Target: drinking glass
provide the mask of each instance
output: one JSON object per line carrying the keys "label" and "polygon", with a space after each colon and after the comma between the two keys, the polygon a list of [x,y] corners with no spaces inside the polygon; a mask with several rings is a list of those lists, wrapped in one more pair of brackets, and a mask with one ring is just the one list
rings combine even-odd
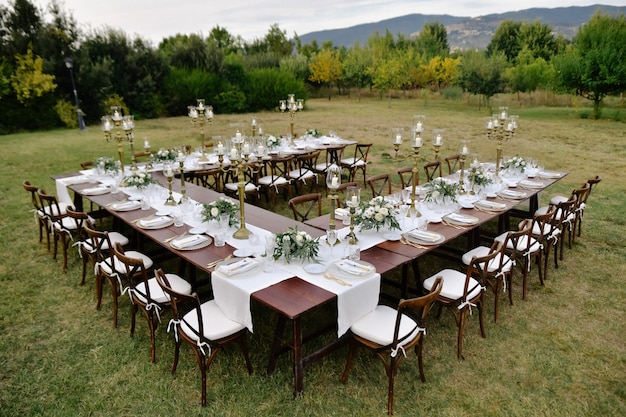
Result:
{"label": "drinking glass", "polygon": [[332,229],[328,229],[326,232],[327,243],[329,244],[330,248],[330,253],[331,259],[333,256],[333,250],[334,246],[337,241],[337,235],[336,230]]}

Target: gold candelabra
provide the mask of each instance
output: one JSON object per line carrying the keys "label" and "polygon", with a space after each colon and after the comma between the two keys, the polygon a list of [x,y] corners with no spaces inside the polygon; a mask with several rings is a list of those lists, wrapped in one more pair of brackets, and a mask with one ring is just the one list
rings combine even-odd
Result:
{"label": "gold candelabra", "polygon": [[230,163],[229,167],[224,165],[225,148],[223,144],[219,142],[215,151],[218,156],[219,165],[221,170],[225,173],[234,172],[238,180],[237,187],[240,206],[240,224],[239,229],[232,235],[236,239],[248,239],[253,233],[246,228],[245,217],[245,176],[246,172],[255,173],[258,169],[253,166],[253,162],[250,157],[251,150],[250,145],[242,137],[238,130],[235,140],[232,140],[232,147],[229,154]]}
{"label": "gold candelabra", "polygon": [[355,186],[351,186],[346,188],[346,204],[349,208],[350,212],[350,231],[347,236],[348,240],[348,244],[353,245],[357,244],[358,240],[354,231],[356,210],[360,203],[360,193],[361,189]]}
{"label": "gold candelabra", "polygon": [[144,137],[144,144],[143,142],[144,150],[144,151],[149,157],[148,161],[145,168],[149,170],[154,168],[152,158],[150,154],[150,151],[151,145],[148,139]]}
{"label": "gold candelabra", "polygon": [[110,141],[113,136],[112,130],[115,129],[115,139],[117,143],[119,160],[120,161],[122,173],[125,173],[124,162],[124,154],[122,142],[125,141],[129,142],[132,161],[130,169],[133,171],[137,170],[136,158],[134,154],[134,116],[130,115],[123,116],[120,106],[111,106],[111,115],[101,116],[102,126],[106,141]]}
{"label": "gold candelabra", "polygon": [[[416,211],[416,195],[417,181],[419,173],[419,156],[420,150],[423,145],[423,139],[421,135],[423,131],[425,117],[422,115],[414,115],[414,122],[411,128],[410,146],[412,147],[412,152],[404,155],[398,155],[399,149],[403,142],[403,129],[399,128],[392,128],[392,141],[394,148],[396,160],[403,160],[412,159],[413,164],[412,168],[411,187],[411,209]],[[417,210],[417,216],[421,218],[421,213]]]}
{"label": "gold candelabra", "polygon": [[185,181],[184,170],[185,154],[181,151],[179,151],[176,160],[179,164],[180,175],[181,187],[181,198],[178,204],[182,204],[183,202],[186,198],[186,192]]}
{"label": "gold candelabra", "polygon": [[172,184],[175,173],[175,165],[171,162],[163,162],[163,175],[167,178],[169,195],[164,204],[164,205],[169,206],[173,206],[178,205],[173,197]]}
{"label": "gold candelabra", "polygon": [[475,187],[477,171],[480,165],[479,161],[478,154],[473,154],[471,160],[472,158],[472,162],[470,164],[471,172],[470,176],[471,184],[471,189],[469,193],[471,195],[475,195]]}
{"label": "gold candelabra", "polygon": [[295,114],[298,112],[303,110],[303,99],[295,99],[295,94],[288,94],[287,100],[279,100],[280,110],[282,112],[288,111],[290,115],[290,120],[291,146],[294,146],[294,137],[295,139],[294,128]]}
{"label": "gold candelabra", "polygon": [[508,107],[499,107],[499,112],[486,119],[487,139],[495,139],[497,144],[496,147],[497,152],[496,161],[496,178],[499,179],[500,163],[501,162],[503,142],[508,140],[513,137],[518,125],[518,116],[514,115],[508,115]]}
{"label": "gold candelabra", "polygon": [[205,132],[204,128],[205,122],[209,127],[212,126],[214,114],[212,106],[205,106],[205,99],[197,99],[197,106],[188,106],[188,114],[191,119],[193,126],[199,125],[200,129],[201,143],[201,155],[198,162],[205,162],[208,160],[205,153]]}
{"label": "gold candelabra", "polygon": [[465,174],[465,163],[469,150],[468,145],[468,141],[462,139],[461,143],[461,147],[459,161],[460,165],[459,186],[459,195],[463,195],[467,194],[467,190],[465,188],[464,176]]}
{"label": "gold candelabra", "polygon": [[[341,168],[337,165],[333,163],[328,167],[326,171],[326,181],[328,190],[328,198],[330,201],[330,213],[329,230],[336,230],[336,221],[335,210],[337,207],[338,195],[337,191],[341,183]],[[340,244],[340,239],[337,237],[334,245]]]}
{"label": "gold candelabra", "polygon": [[439,161],[439,154],[440,150],[443,145],[444,141],[444,129],[433,129],[433,133],[432,142],[434,148],[435,154],[435,161]]}

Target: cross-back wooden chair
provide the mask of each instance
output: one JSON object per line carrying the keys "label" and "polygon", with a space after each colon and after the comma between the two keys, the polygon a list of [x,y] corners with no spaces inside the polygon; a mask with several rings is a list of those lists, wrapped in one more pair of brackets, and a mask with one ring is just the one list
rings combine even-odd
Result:
{"label": "cross-back wooden chair", "polygon": [[333,164],[340,166],[343,156],[343,152],[346,146],[347,145],[338,145],[334,146],[330,146],[326,147],[325,154],[325,161],[317,163],[313,170],[319,175],[324,177],[329,166]]}
{"label": "cross-back wooden chair", "polygon": [[294,218],[297,221],[303,222],[312,218],[321,216],[322,212],[322,197],[321,193],[311,193],[291,198],[289,201],[289,205],[292,210]]}
{"label": "cross-back wooden chair", "polygon": [[266,162],[265,170],[266,169],[265,175],[258,179],[258,184],[265,195],[267,200],[271,202],[271,207],[274,208],[276,204],[276,196],[282,191],[286,193],[287,199],[291,198],[291,179],[287,176],[291,169],[294,156],[292,155],[287,155],[285,156],[274,156]]}
{"label": "cross-back wooden chair", "polygon": [[309,192],[311,192],[318,187],[318,176],[315,170],[320,155],[320,151],[315,151],[313,152],[296,156],[293,169],[287,174],[295,187],[296,195],[302,194],[304,188],[308,182],[309,188]]}
{"label": "cross-back wooden chair", "polygon": [[434,162],[429,162],[425,164],[423,168],[426,175],[426,179],[428,183],[431,181],[435,178],[440,177],[442,176],[442,172],[441,161],[432,161]]}
{"label": "cross-back wooden chair", "polygon": [[459,154],[454,154],[456,155],[452,155],[445,158],[445,161],[447,165],[448,171],[448,175],[451,175],[457,172],[460,168],[460,159],[461,155]]}
{"label": "cross-back wooden chair", "polygon": [[249,357],[247,343],[247,327],[226,317],[214,300],[201,302],[197,293],[187,294],[177,292],[161,269],[157,269],[154,274],[158,284],[171,301],[172,317],[168,329],[172,326],[174,332],[175,348],[174,360],[171,372],[175,374],[178,362],[181,341],[185,341],[194,352],[201,374],[202,385],[201,392],[201,405],[206,407],[206,373],[218,352],[226,345],[232,342],[238,342],[243,353],[248,373],[252,374],[252,368]]}
{"label": "cross-back wooden chair", "polygon": [[[121,244],[117,243],[113,246],[113,255],[124,267],[122,282],[126,282],[128,286],[126,290],[129,294],[131,302],[131,319],[130,336],[134,337],[137,311],[140,307],[147,321],[150,334],[151,350],[151,362],[156,362],[156,354],[155,331],[160,321],[160,315],[163,310],[171,305],[171,301],[170,296],[164,292],[162,288],[158,283],[155,276],[150,276],[142,258],[134,258],[126,255],[126,254]],[[186,294],[191,294],[192,289],[189,283],[177,275],[173,274],[165,274],[169,284],[173,289],[179,293]]]}
{"label": "cross-back wooden chair", "polygon": [[368,177],[367,182],[369,186],[372,193],[372,198],[379,196],[390,195],[392,191],[391,175],[387,173],[383,173]]}
{"label": "cross-back wooden chair", "polygon": [[[397,173],[400,179],[401,183],[402,189],[413,186],[413,167],[404,167],[397,169]],[[416,185],[419,185],[419,171],[415,173],[417,177]]]}
{"label": "cross-back wooden chair", "polygon": [[423,363],[423,342],[426,332],[426,321],[432,305],[439,296],[443,286],[443,280],[438,276],[433,283],[431,292],[424,296],[400,301],[396,309],[384,305],[380,305],[353,324],[350,329],[349,351],[344,371],[341,379],[343,383],[347,381],[354,353],[358,346],[362,346],[374,352],[382,362],[388,378],[388,414],[393,415],[394,389],[394,381],[400,364],[406,356],[406,350],[413,349],[418,359],[418,364],[421,382],[425,382],[425,377]]}
{"label": "cross-back wooden chair", "polygon": [[369,152],[372,145],[370,142],[366,144],[356,144],[355,147],[354,157],[345,158],[341,160],[341,167],[347,169],[349,174],[349,181],[355,181],[356,173],[360,170],[363,174],[363,184],[366,185],[366,173],[368,161],[367,161]]}
{"label": "cross-back wooden chair", "polygon": [[47,248],[50,252],[50,237],[46,214],[45,213],[41,204],[41,201],[38,195],[38,187],[34,186],[30,181],[24,179],[23,183],[23,187],[30,195],[31,199],[31,203],[33,207],[34,217],[38,224],[39,232],[39,242],[42,243],[43,241],[44,230],[46,234]]}
{"label": "cross-back wooden chair", "polygon": [[67,206],[62,209],[58,202],[56,196],[49,194],[43,189],[38,189],[37,193],[47,221],[48,232],[52,234],[53,242],[53,259],[57,258],[59,242],[60,240],[64,257],[63,271],[67,271],[67,251],[68,239],[71,239],[71,233],[76,226],[73,220],[67,217]]}

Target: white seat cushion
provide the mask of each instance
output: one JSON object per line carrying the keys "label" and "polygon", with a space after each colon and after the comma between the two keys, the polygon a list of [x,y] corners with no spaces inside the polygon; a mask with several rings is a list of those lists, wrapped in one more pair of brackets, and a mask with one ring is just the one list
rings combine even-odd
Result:
{"label": "white seat cushion", "polygon": [[277,186],[284,185],[289,183],[289,181],[283,177],[275,176],[276,177],[268,176],[263,176],[265,177],[261,177],[258,181],[259,185],[270,186]]}
{"label": "white seat cushion", "polygon": [[[257,186],[249,182],[244,184],[244,192],[248,193],[249,192],[258,191]],[[225,186],[226,189],[234,192],[238,192],[238,183],[226,183]]]}
{"label": "white seat cushion", "polygon": [[360,159],[355,162],[355,158],[351,157],[351,158],[342,159],[341,162],[342,165],[354,166],[358,166],[365,165],[365,161],[364,161]]}
{"label": "white seat cushion", "polygon": [[302,180],[312,178],[316,175],[311,171],[307,169],[305,169],[301,170],[297,169],[298,170],[293,170],[288,173],[288,176],[293,179],[298,179]]}
{"label": "white seat cushion", "polygon": [[[445,269],[423,281],[423,288],[430,291],[435,282],[435,279],[439,276],[441,276],[443,280],[443,284],[440,296],[453,300],[457,300],[462,298],[465,284],[466,274],[452,269]],[[471,278],[468,286],[469,294],[467,295],[467,299],[472,299],[478,296],[482,292],[482,288],[474,278]]]}
{"label": "white seat cushion", "polygon": [[569,200],[569,198],[565,196],[559,195],[555,196],[553,196],[550,201],[550,204],[555,205]]}
{"label": "white seat cushion", "polygon": [[[112,275],[113,272],[122,274],[126,273],[126,268],[124,264],[116,258],[114,256],[112,264],[111,258],[107,258],[99,264],[103,272],[108,275]],[[148,269],[152,267],[153,261],[147,256],[139,252],[135,251],[126,251],[125,254],[128,258],[140,259],[142,260],[145,268]],[[113,264],[113,270],[112,272],[110,265]]]}
{"label": "white seat cushion", "polygon": [[[351,332],[358,336],[383,346],[393,344],[394,328],[397,315],[397,310],[387,306],[382,305],[378,305],[375,309],[361,318],[351,326]],[[402,315],[398,339],[402,341],[398,344],[402,346],[413,340],[419,332],[416,322],[406,315]]]}
{"label": "white seat cushion", "polygon": [[[217,340],[231,335],[245,328],[242,324],[236,322],[226,317],[213,299],[200,305],[203,322],[203,336],[210,340]],[[191,338],[197,341],[198,337],[196,333],[199,327],[196,309],[193,309],[184,316],[179,329]]]}
{"label": "white seat cushion", "polygon": [[[506,272],[510,271],[512,267],[512,263],[510,257],[501,253],[493,258],[489,263],[487,269],[488,272],[493,272],[498,270],[500,266],[501,257],[504,256],[505,258],[502,262],[502,272]],[[483,257],[489,255],[490,248],[485,246],[479,246],[469,251],[462,255],[462,261],[464,265],[469,265],[473,257]]]}
{"label": "white seat cushion", "polygon": [[[160,304],[169,303],[170,299],[169,295],[164,292],[159,285],[156,278],[152,278],[147,281],[150,294],[152,301]],[[187,281],[175,274],[165,274],[168,281],[172,289],[177,292],[184,294],[191,294],[192,288],[190,284]],[[134,294],[141,303],[145,304],[147,303],[145,286],[143,282],[136,285]]]}
{"label": "white seat cushion", "polygon": [[[514,248],[514,244],[510,239],[507,243],[507,249],[515,249],[519,251],[526,252],[528,246],[528,253],[534,253],[542,248],[536,238],[530,237],[530,242],[528,236],[522,236],[517,242],[517,248]],[[506,239],[508,232],[505,232],[494,239],[495,241],[502,242]]]}
{"label": "white seat cushion", "polygon": [[[72,204],[64,202],[58,202],[58,207],[61,213],[60,214],[63,215],[67,214],[67,208],[72,206]],[[45,206],[43,209],[44,213],[49,214],[52,212],[54,216],[58,216],[59,214],[57,211],[55,206]]]}

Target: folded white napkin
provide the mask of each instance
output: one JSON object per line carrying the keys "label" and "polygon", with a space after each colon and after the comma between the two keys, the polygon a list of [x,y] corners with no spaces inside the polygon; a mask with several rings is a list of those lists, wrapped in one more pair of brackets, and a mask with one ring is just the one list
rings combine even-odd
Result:
{"label": "folded white napkin", "polygon": [[216,269],[220,272],[230,275],[242,273],[253,268],[257,264],[256,260],[249,258],[244,258],[240,260],[226,265],[222,264]]}
{"label": "folded white napkin", "polygon": [[340,208],[336,208],[335,211],[335,216],[338,217],[342,218],[350,213],[348,209]]}
{"label": "folded white napkin", "polygon": [[96,187],[88,188],[82,190],[82,194],[87,195],[95,195],[104,194],[110,192],[110,188],[107,186],[100,186]]}
{"label": "folded white napkin", "polygon": [[545,185],[541,182],[529,180],[523,180],[519,182],[520,187],[521,186],[533,188],[541,188]]}
{"label": "folded white napkin", "polygon": [[500,193],[506,196],[516,198],[525,196],[525,193],[522,193],[517,191],[505,189],[500,192]]}
{"label": "folded white napkin", "polygon": [[67,178],[63,178],[61,181],[66,185],[70,185],[86,183],[90,181],[90,177],[85,175],[78,175],[80,176],[76,176]]}
{"label": "folded white napkin", "polygon": [[435,242],[437,241],[442,237],[438,234],[426,231],[418,230],[413,230],[409,232],[409,235],[420,240],[428,242]]}
{"label": "folded white napkin", "polygon": [[454,213],[450,213],[447,217],[451,220],[458,222],[469,224],[472,224],[476,222],[475,218],[471,218],[460,214]]}
{"label": "folded white napkin", "polygon": [[506,204],[494,202],[486,200],[480,200],[480,201],[476,203],[483,207],[496,210],[502,210],[506,209]]}
{"label": "folded white napkin", "polygon": [[137,207],[137,208],[141,206],[141,202],[139,201],[128,201],[124,202],[111,204],[111,209],[116,210],[126,210],[131,209]]}
{"label": "folded white napkin", "polygon": [[366,275],[373,272],[374,268],[369,265],[362,264],[362,263],[346,259],[336,262],[337,267],[342,270],[348,273],[356,275]]}
{"label": "folded white napkin", "polygon": [[543,171],[542,171],[537,174],[539,177],[548,178],[560,178],[561,176],[561,174],[557,172]]}
{"label": "folded white napkin", "polygon": [[182,249],[195,246],[200,244],[206,242],[208,238],[202,235],[191,235],[193,236],[182,237],[184,238],[174,239],[171,243],[171,245],[176,248]]}
{"label": "folded white napkin", "polygon": [[168,223],[171,219],[169,217],[165,216],[159,216],[149,219],[145,219],[141,220],[138,222],[140,226],[145,227],[154,227]]}

